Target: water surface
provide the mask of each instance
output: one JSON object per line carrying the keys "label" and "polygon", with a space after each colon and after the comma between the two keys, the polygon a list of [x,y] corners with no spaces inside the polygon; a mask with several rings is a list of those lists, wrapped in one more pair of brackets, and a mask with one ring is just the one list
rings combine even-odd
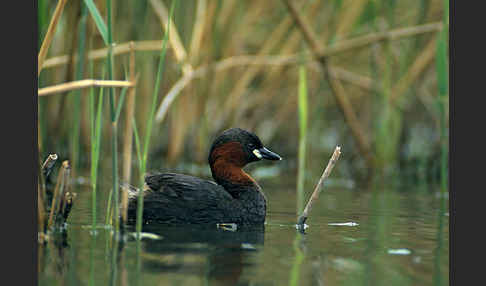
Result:
{"label": "water surface", "polygon": [[263,228],[239,229],[232,231],[215,228],[146,226],[143,231],[151,234],[139,242],[128,237],[123,241],[113,241],[111,229],[103,225],[109,187],[99,189],[98,226],[95,236],[91,230],[91,188],[81,185],[77,187],[78,196],[70,216],[64,235],[54,236],[45,246],[38,246],[39,270],[38,280],[40,285],[315,285],[448,285],[449,247],[449,233],[448,198],[432,187],[403,190],[384,186],[342,187],[326,187],[312,209],[305,235],[295,229],[296,215],[295,184],[272,183],[268,180],[260,181],[268,200],[267,222]]}

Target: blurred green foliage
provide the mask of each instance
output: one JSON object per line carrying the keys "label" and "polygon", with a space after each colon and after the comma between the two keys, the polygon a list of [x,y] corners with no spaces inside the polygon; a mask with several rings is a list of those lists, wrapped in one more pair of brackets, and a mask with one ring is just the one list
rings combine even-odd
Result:
{"label": "blurred green foliage", "polygon": [[[181,1],[176,8],[165,64],[164,80],[160,84],[156,105],[158,110],[161,103],[177,84],[181,87],[163,120],[154,122],[147,169],[173,169],[185,162],[205,165],[209,146],[216,135],[226,128],[239,127],[254,131],[269,146],[287,159],[282,167],[296,173],[298,163],[299,128],[297,87],[299,82],[299,64],[305,64],[307,76],[308,117],[306,178],[312,178],[312,186],[337,144],[342,146],[343,155],[335,171],[342,177],[354,180],[365,176],[369,168],[359,150],[330,87],[323,75],[322,67],[314,60],[300,30],[281,1]],[[316,1],[294,1],[327,49],[337,49],[328,59],[333,71],[331,76],[341,83],[370,145],[376,162],[375,173],[394,177],[398,176],[412,182],[426,181],[438,183],[441,171],[440,158],[447,155],[448,113],[448,43],[446,38],[448,21],[444,21],[447,1],[435,0],[396,1],[366,0]],[[124,80],[128,62],[128,52],[119,50],[130,41],[135,41],[137,82],[135,119],[139,134],[146,132],[157,74],[161,43],[165,30],[163,10],[167,15],[171,2],[159,0],[141,1],[113,1],[112,29],[114,46],[113,79]],[[99,50],[106,47],[105,37],[100,32],[100,19],[87,17],[86,43],[81,46],[77,28],[83,20],[82,7],[96,8],[106,24],[106,1],[76,0],[67,2],[39,79],[40,88],[84,78],[101,79],[106,58]],[[39,97],[39,128],[41,157],[54,152],[65,158],[78,158],[71,152],[91,153],[88,89],[80,91],[80,101],[69,104],[67,93]],[[42,41],[57,1],[40,0],[38,5],[39,37]],[[339,50],[339,46],[387,32],[395,36],[377,39],[351,49]],[[93,64],[93,75],[78,67],[70,58],[80,57],[84,53],[84,65]],[[104,116],[102,141],[111,140],[110,117]],[[110,144],[102,144],[100,164],[110,159]],[[90,164],[90,156],[80,155],[78,167],[86,170]],[[121,131],[127,123],[121,115],[117,123]],[[73,126],[79,126],[80,136],[72,136]],[[115,101],[119,100],[120,90],[114,90]],[[123,144],[121,137],[116,139],[118,145]],[[138,165],[134,156],[134,169]],[[78,140],[79,146],[71,141]]]}

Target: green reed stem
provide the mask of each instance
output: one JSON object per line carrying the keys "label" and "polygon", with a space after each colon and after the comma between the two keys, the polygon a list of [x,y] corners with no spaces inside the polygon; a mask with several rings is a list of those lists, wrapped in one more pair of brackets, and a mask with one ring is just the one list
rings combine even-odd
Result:
{"label": "green reed stem", "polygon": [[443,259],[444,243],[444,224],[446,208],[446,198],[443,194],[440,197],[440,204],[438,210],[437,208],[438,214],[437,212],[438,219],[436,240],[437,242],[436,247],[434,250],[434,273],[433,278],[434,276],[434,285],[444,285],[441,263]]}
{"label": "green reed stem", "polygon": [[441,191],[444,192],[447,190],[448,166],[448,151],[447,128],[447,114],[446,114],[448,94],[448,70],[447,59],[448,61],[447,47],[448,37],[447,39],[448,31],[447,25],[448,23],[448,2],[444,0],[444,27],[439,36],[437,42],[436,63],[437,75],[437,79],[439,94],[437,98],[437,102],[440,118],[440,131],[441,153]]}
{"label": "green reed stem", "polygon": [[48,10],[47,0],[39,0],[38,3],[38,12],[37,10],[38,16],[38,45],[39,49],[42,43],[42,39],[44,39],[46,30],[48,25],[48,14],[49,8]]}
{"label": "green reed stem", "polygon": [[112,204],[113,193],[113,189],[110,189],[110,191],[108,195],[107,209],[105,219],[105,225],[111,225],[112,212],[112,208],[113,202]]}
{"label": "green reed stem", "polygon": [[121,92],[119,100],[117,106],[115,114],[115,121],[119,122],[118,121],[118,119],[121,112],[128,88],[124,87]]}
{"label": "green reed stem", "polygon": [[118,254],[119,250],[118,246],[119,242],[118,239],[114,239],[113,241],[111,254],[110,273],[110,281],[109,285],[119,285],[118,281],[117,283],[118,274],[117,274],[119,266],[118,263]]}
{"label": "green reed stem", "polygon": [[305,170],[306,152],[307,132],[308,110],[307,82],[306,75],[306,70],[304,65],[299,66],[299,79],[298,102],[299,128],[298,168],[297,189],[297,213],[301,213],[303,209],[304,205],[304,190]]}
{"label": "green reed stem", "polygon": [[[110,112],[112,128],[112,136],[111,140],[112,146],[112,168],[113,190],[114,209],[115,227],[115,231],[119,230],[119,209],[118,202],[119,198],[118,181],[118,163],[117,140],[117,129],[116,114],[114,93],[114,89],[112,86],[109,90]],[[113,49],[112,26],[112,7],[111,0],[106,0],[107,18],[107,29],[108,51],[107,63],[108,67],[108,79],[111,80],[113,79]]]}
{"label": "green reed stem", "polygon": [[96,185],[93,181],[97,175],[93,174],[95,167],[94,161],[96,145],[95,142],[95,119],[94,88],[92,87],[90,88],[89,101],[90,135],[91,155],[91,168],[90,172],[92,189],[92,228],[95,232],[96,222]]}
{"label": "green reed stem", "polygon": [[299,281],[301,265],[304,259],[304,254],[300,248],[300,245],[303,238],[301,234],[297,233],[293,244],[295,255],[292,267],[290,274],[289,282],[289,286],[293,286],[300,285]]}
{"label": "green reed stem", "polygon": [[[109,45],[110,41],[109,42],[108,29],[104,22],[102,17],[93,1],[94,0],[84,0],[85,3],[97,27],[97,28],[101,35],[105,43],[105,44]],[[110,6],[111,8],[111,4],[110,2]]]}
{"label": "green reed stem", "polygon": [[95,263],[94,254],[96,247],[96,240],[93,236],[91,239],[90,246],[90,257],[89,255],[90,264],[89,268],[90,276],[89,280],[88,285],[93,286],[95,285]]}
{"label": "green reed stem", "polygon": [[[73,104],[73,118],[72,122],[73,126],[72,130],[71,149],[71,153],[72,169],[76,171],[79,164],[79,146],[80,124],[81,96],[81,90],[77,90],[73,92],[75,94],[72,102]],[[87,9],[86,5],[81,4],[81,8],[82,12],[79,25],[79,36],[77,60],[76,75],[76,80],[82,80],[84,71],[85,51],[86,35]]]}
{"label": "green reed stem", "polygon": [[[149,115],[147,121],[147,125],[142,154],[142,162],[140,170],[140,189],[143,190],[144,180],[144,175],[146,170],[146,166],[148,154],[149,144],[151,136],[153,120],[154,118],[160,83],[163,73],[168,40],[170,28],[170,24],[173,17],[173,13],[175,5],[177,0],[172,1],[169,15],[167,28],[165,31],[159,61],[158,68],[154,90],[152,96],[151,106]],[[137,215],[136,226],[137,238],[140,239],[140,234],[142,227],[143,205],[143,192],[141,191],[139,193],[137,205]]]}
{"label": "green reed stem", "polygon": [[135,117],[132,118],[132,123],[134,135],[135,140],[136,152],[139,164],[139,168],[142,169],[142,162],[140,142],[138,131],[136,123]]}
{"label": "green reed stem", "polygon": [[96,226],[97,212],[96,202],[97,178],[101,141],[102,120],[103,94],[103,87],[101,87],[100,92],[98,98],[98,104],[97,108],[96,115],[94,114],[95,110],[95,105],[94,90],[92,87],[90,93],[91,127],[91,173],[92,195],[92,226],[94,231]]}
{"label": "green reed stem", "polygon": [[[393,62],[391,45],[390,41],[385,41],[379,45],[381,48],[379,53],[375,53],[374,58],[377,68],[383,72],[379,73],[376,69],[377,77],[381,83],[381,87],[377,92],[377,109],[379,116],[377,118],[377,126],[375,135],[376,157],[377,167],[382,171],[386,170],[387,165],[396,161],[398,153],[402,117],[400,110],[391,105],[390,98],[392,94],[393,72],[394,68],[392,64]],[[380,4],[381,8],[378,12],[382,10],[389,27],[392,27],[395,20],[394,14],[395,4],[383,0]],[[375,17],[374,24],[374,29],[379,30]],[[384,63],[380,69],[380,62]]]}

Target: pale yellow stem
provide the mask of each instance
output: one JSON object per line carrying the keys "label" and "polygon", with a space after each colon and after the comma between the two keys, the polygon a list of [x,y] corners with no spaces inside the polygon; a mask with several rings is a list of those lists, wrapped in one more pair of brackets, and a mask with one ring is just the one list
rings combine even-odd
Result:
{"label": "pale yellow stem", "polygon": [[38,91],[38,96],[44,96],[52,94],[60,93],[69,91],[79,89],[90,87],[131,87],[135,84],[129,81],[109,80],[104,80],[86,79],[82,80],[64,83],[52,86],[41,88]]}
{"label": "pale yellow stem", "polygon": [[59,1],[54,12],[53,17],[52,17],[46,34],[41,46],[38,56],[38,77],[43,67],[43,63],[47,54],[49,48],[51,44],[53,38],[60,18],[67,0],[59,0]]}

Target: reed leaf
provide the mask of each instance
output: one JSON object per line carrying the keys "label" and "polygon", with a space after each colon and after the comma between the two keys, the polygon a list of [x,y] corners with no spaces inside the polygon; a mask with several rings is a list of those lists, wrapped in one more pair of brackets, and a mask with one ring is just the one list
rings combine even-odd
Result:
{"label": "reed leaf", "polygon": [[97,108],[96,115],[94,113],[95,109],[94,102],[94,88],[91,88],[90,99],[90,108],[92,116],[91,117],[92,134],[91,141],[91,175],[92,197],[92,226],[94,231],[96,226],[97,214],[97,209],[96,205],[97,201],[97,178],[99,161],[101,146],[102,115],[103,99],[103,87],[101,87],[98,98],[98,104]]}
{"label": "reed leaf", "polygon": [[139,164],[139,168],[142,169],[142,161],[141,152],[140,141],[137,127],[135,117],[132,118],[132,123],[135,140],[136,150],[136,152]]}
{"label": "reed leaf", "polygon": [[95,129],[92,148],[93,151],[92,156],[92,163],[93,161],[92,170],[92,179],[93,177],[92,183],[95,188],[97,180],[97,174],[99,158],[101,147],[101,134],[103,123],[102,125],[103,120],[102,115],[103,105],[104,89],[100,88],[98,99],[98,103],[97,107],[95,123]]}
{"label": "reed leaf", "polygon": [[116,107],[115,117],[114,121],[118,121],[119,117],[119,116],[121,112],[128,88],[127,89],[126,87],[122,89],[119,100],[118,99],[117,109]]}
{"label": "reed leaf", "polygon": [[303,252],[300,248],[300,244],[302,243],[303,238],[301,234],[296,234],[296,236],[293,243],[293,247],[295,252],[295,254],[292,266],[290,273],[289,282],[289,286],[294,286],[302,284],[299,281],[301,269],[301,266],[305,257],[304,253]]}
{"label": "reed leaf", "polygon": [[[80,120],[81,92],[80,90],[74,90],[74,97],[72,101],[73,107],[72,133],[71,148],[71,158],[73,173],[79,165],[79,146],[80,124]],[[81,5],[81,14],[79,26],[79,37],[77,58],[76,75],[76,80],[80,80],[83,78],[85,57],[86,35],[86,26],[87,10],[86,5]]]}
{"label": "reed leaf", "polygon": [[110,189],[110,191],[108,195],[107,209],[105,219],[105,225],[112,225],[112,209],[113,201],[112,203],[113,197],[113,193],[114,195],[113,189]]}
{"label": "reed leaf", "polygon": [[90,13],[98,29],[98,30],[107,46],[109,43],[108,29],[105,23],[96,6],[93,1],[94,0],[84,0],[84,2],[89,10]]}
{"label": "reed leaf", "polygon": [[41,45],[43,37],[44,38],[47,27],[48,19],[48,5],[47,0],[38,0],[38,29],[38,36],[39,34],[38,40],[39,38],[38,47],[42,46]]}
{"label": "reed leaf", "polygon": [[[140,175],[141,181],[140,190],[144,189],[143,188],[144,182],[144,175],[146,168],[149,144],[152,130],[152,126],[154,118],[160,83],[164,68],[165,58],[167,47],[168,37],[169,39],[170,24],[173,18],[173,14],[175,6],[177,0],[173,0],[171,4],[169,15],[167,28],[164,35],[159,61],[155,85],[152,97],[150,112],[147,121],[146,133],[144,139],[143,151],[142,158],[142,167],[140,171]],[[143,192],[139,192],[137,207],[137,215],[136,226],[137,238],[140,239],[140,235],[142,226],[143,202]],[[136,129],[136,126],[133,127]]]}
{"label": "reed leaf", "polygon": [[449,17],[448,12],[448,2],[444,0],[444,18],[443,16],[444,27],[439,36],[437,42],[436,58],[437,80],[439,96],[437,98],[437,104],[439,109],[440,119],[440,130],[441,152],[441,161],[440,165],[441,179],[441,191],[445,192],[447,188],[447,182],[448,174],[447,170],[448,160],[448,150],[446,110],[448,91],[448,67],[447,62],[448,58],[447,49],[447,40],[448,30],[447,26]]}
{"label": "reed leaf", "polygon": [[438,93],[441,98],[447,95],[448,82],[447,55],[447,31],[445,28],[441,33],[437,40],[436,61],[437,77]]}
{"label": "reed leaf", "polygon": [[[118,162],[117,139],[117,129],[114,88],[112,86],[109,90],[110,114],[111,119],[112,131],[111,146],[112,144],[112,174],[113,196],[114,213],[113,215],[115,219],[115,231],[117,232],[119,229],[119,200],[118,177]],[[108,55],[107,59],[108,77],[109,81],[113,79],[113,52],[112,21],[112,4],[111,0],[106,0],[107,18],[107,25]]]}
{"label": "reed leaf", "polygon": [[163,74],[164,68],[165,58],[167,50],[167,44],[169,36],[170,26],[171,21],[176,0],[174,0],[171,5],[168,26],[167,30],[165,32],[160,55],[157,73],[155,85],[152,96],[151,107],[148,119],[147,120],[147,133],[144,139],[143,154],[142,162],[146,163],[148,154],[148,147],[150,140],[152,130],[152,126],[155,113],[156,106],[160,85],[161,78]]}
{"label": "reed leaf", "polygon": [[298,102],[299,128],[299,139],[298,162],[298,167],[297,190],[297,213],[299,213],[303,210],[304,202],[304,191],[305,169],[306,153],[307,131],[308,105],[307,85],[306,72],[305,66],[301,65],[299,68],[299,79]]}

